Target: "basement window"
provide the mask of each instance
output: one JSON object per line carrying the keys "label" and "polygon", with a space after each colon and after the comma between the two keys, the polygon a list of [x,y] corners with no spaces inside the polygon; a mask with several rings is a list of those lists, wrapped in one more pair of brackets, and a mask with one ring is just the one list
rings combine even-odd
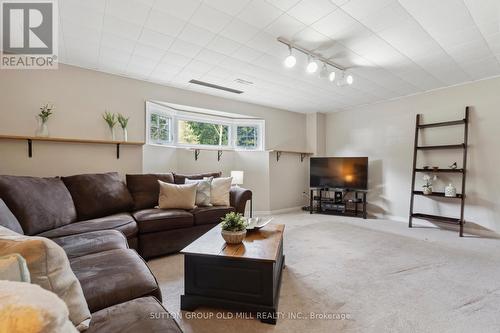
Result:
{"label": "basement window", "polygon": [[264,150],[264,132],[265,120],[217,111],[159,102],[146,102],[146,140],[148,144],[180,147],[199,148],[206,148],[244,150]]}

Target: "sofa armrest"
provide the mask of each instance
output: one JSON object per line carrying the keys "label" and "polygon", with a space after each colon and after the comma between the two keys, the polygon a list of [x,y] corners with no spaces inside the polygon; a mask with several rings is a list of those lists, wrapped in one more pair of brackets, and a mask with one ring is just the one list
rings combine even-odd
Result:
{"label": "sofa armrest", "polygon": [[246,203],[247,201],[252,199],[252,193],[250,190],[240,187],[236,186],[232,186],[230,192],[230,205],[235,208],[235,211],[244,215],[245,211]]}
{"label": "sofa armrest", "polygon": [[54,238],[50,239],[63,248],[69,259],[73,258],[105,251],[117,249],[128,249],[127,238],[118,230],[103,230],[101,231],[95,231],[73,235]]}

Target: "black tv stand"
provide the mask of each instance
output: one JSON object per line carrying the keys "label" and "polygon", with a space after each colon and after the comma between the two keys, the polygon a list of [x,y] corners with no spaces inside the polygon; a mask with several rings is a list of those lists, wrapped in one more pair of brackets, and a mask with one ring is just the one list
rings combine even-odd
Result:
{"label": "black tv stand", "polygon": [[309,208],[310,214],[316,213],[334,215],[356,217],[367,219],[367,214],[366,205],[367,207],[366,197],[367,191],[362,190],[340,189],[334,189],[324,188],[322,189],[314,188],[310,190],[310,204]]}

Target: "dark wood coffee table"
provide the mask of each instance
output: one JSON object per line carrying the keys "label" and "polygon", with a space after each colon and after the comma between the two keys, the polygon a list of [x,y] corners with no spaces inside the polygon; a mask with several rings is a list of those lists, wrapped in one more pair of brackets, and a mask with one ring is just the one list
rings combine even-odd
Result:
{"label": "dark wood coffee table", "polygon": [[237,245],[226,244],[220,233],[220,226],[216,226],[181,251],[184,255],[185,271],[185,291],[181,298],[181,310],[193,311],[200,306],[207,306],[228,309],[232,311],[250,312],[255,314],[257,318],[266,323],[276,324],[282,270],[284,266],[283,239],[284,225],[270,224],[260,230],[248,231],[244,243]]}

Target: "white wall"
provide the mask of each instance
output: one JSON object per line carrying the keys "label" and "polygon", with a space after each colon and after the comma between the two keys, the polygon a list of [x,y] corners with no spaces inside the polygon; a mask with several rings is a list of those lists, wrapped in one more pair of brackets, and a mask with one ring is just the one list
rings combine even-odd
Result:
{"label": "white wall", "polygon": [[[266,122],[265,145],[267,150],[276,148],[299,150],[306,148],[306,116],[301,114],[150,83],[61,64],[58,70],[8,70],[0,72],[0,135],[34,135],[37,125],[36,116],[42,103],[52,102],[56,107],[55,113],[49,121],[50,136],[89,139],[110,139],[109,131],[101,116],[105,109],[129,116],[129,141],[145,141],[145,101],[156,100],[264,118]],[[221,162],[217,162],[217,152],[201,152],[199,160],[194,162],[193,152],[179,149],[152,146],[136,147],[122,147],[121,158],[117,160],[114,146],[100,145],[53,143],[34,143],[33,159],[27,157],[27,146],[26,142],[0,140],[0,174],[43,176],[68,175],[82,173],[117,171],[121,173],[164,172],[174,171],[181,172],[222,171],[226,174],[235,169],[246,171],[245,185],[255,190],[255,210],[271,211],[270,196],[269,153],[224,152]],[[276,186],[289,189],[285,200],[272,209],[289,208],[297,203],[303,195],[285,179],[274,179]],[[298,163],[287,167],[298,173],[302,166]]]}
{"label": "white wall", "polygon": [[[469,134],[469,149],[465,217],[467,221],[491,230],[500,231],[500,153],[500,78],[472,83],[342,112],[327,114],[326,143],[327,156],[368,156],[370,161],[369,171],[370,205],[369,212],[373,214],[407,220],[409,208],[415,117],[417,113],[423,114],[423,122],[432,122],[462,119],[467,105],[472,106]],[[423,144],[444,144],[461,143],[463,136],[460,127],[424,129],[422,140]],[[437,201],[419,197],[415,208],[422,212],[458,216],[458,207],[447,199]],[[427,165],[445,167],[455,160],[461,165],[461,152],[441,151],[421,153],[419,166]],[[451,182],[460,189],[459,177],[442,175],[440,181],[434,186],[434,190],[442,190],[447,183]]]}

